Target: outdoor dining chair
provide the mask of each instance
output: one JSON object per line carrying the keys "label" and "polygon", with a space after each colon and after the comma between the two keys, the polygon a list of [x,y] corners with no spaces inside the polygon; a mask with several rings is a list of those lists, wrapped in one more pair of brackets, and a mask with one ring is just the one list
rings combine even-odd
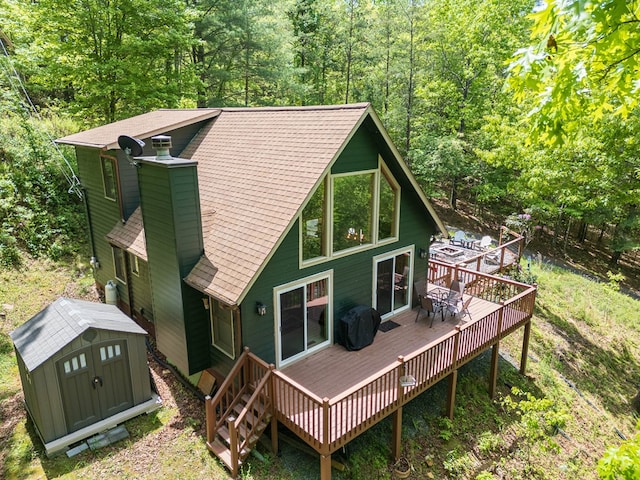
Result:
{"label": "outdoor dining chair", "polygon": [[421,315],[424,311],[428,316],[434,315],[431,317],[430,328],[433,326],[433,321],[437,313],[441,313],[444,321],[444,313],[443,309],[444,305],[439,302],[435,302],[429,297],[425,295],[419,295],[419,309],[415,321],[416,323]]}
{"label": "outdoor dining chair", "polygon": [[471,315],[469,310],[469,306],[473,297],[469,296],[467,299],[462,302],[453,304],[447,302],[446,309],[452,316],[456,316],[460,315],[461,322],[465,316],[469,316],[470,321],[471,319]]}

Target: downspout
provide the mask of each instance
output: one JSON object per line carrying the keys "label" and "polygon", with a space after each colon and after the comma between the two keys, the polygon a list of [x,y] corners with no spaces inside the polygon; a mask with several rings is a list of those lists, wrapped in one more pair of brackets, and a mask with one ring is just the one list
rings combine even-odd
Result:
{"label": "downspout", "polygon": [[105,158],[113,160],[114,162],[116,179],[117,193],[119,210],[121,222],[124,224],[125,223],[123,206],[122,191],[120,182],[120,178],[119,163],[117,157],[105,154],[105,149],[103,148],[98,156],[101,158]]}
{"label": "downspout", "polygon": [[85,213],[89,230],[89,241],[90,245],[91,257],[90,263],[93,268],[97,270],[99,267],[98,261],[96,255],[94,235],[91,218],[91,215],[88,202],[88,198],[86,190],[81,184],[80,186],[82,194],[83,202],[85,209]]}

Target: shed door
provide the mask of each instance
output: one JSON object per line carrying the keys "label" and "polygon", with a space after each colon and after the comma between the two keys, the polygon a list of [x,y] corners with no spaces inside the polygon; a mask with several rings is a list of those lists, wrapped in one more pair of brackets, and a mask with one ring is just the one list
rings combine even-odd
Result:
{"label": "shed door", "polygon": [[127,347],[126,340],[116,340],[101,343],[76,351],[59,360],[57,364],[63,403],[68,432],[75,431],[127,409],[133,406],[132,391],[127,353]]}

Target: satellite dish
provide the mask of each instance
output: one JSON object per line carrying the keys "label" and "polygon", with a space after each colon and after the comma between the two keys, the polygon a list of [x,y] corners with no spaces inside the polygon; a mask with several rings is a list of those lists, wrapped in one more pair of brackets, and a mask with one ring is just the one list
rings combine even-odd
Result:
{"label": "satellite dish", "polygon": [[143,147],[145,146],[145,142],[139,139],[130,136],[124,135],[120,135],[118,138],[118,144],[125,154],[129,156],[136,157],[141,155],[143,151]]}

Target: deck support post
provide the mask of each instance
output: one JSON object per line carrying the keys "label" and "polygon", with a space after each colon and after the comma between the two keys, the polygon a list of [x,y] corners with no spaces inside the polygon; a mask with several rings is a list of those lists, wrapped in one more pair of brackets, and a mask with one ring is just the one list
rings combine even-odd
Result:
{"label": "deck support post", "polygon": [[278,438],[278,423],[276,415],[275,399],[275,395],[274,378],[273,373],[276,368],[274,364],[269,364],[269,374],[270,376],[268,388],[268,395],[270,400],[271,406],[271,419],[270,423],[271,437],[271,448],[274,455],[278,454],[279,447]]}
{"label": "deck support post", "polygon": [[520,365],[520,373],[525,376],[528,354],[528,350],[530,337],[531,327],[531,320],[530,318],[524,326],[524,331],[522,349]]}
{"label": "deck support post", "polygon": [[497,380],[498,372],[499,350],[499,341],[492,346],[491,366],[489,380],[489,395],[492,400],[495,395]]}
{"label": "deck support post", "polygon": [[458,370],[455,368],[449,376],[449,386],[447,398],[447,406],[446,413],[449,419],[453,420],[454,413],[454,409],[456,390]]}
{"label": "deck support post", "polygon": [[320,455],[320,480],[331,480],[331,469],[332,465],[331,458],[331,454],[326,455]]}
{"label": "deck support post", "polygon": [[403,409],[402,405],[393,413],[392,420],[392,442],[391,451],[394,462],[400,458],[401,450],[402,423]]}
{"label": "deck support post", "polygon": [[406,375],[406,368],[403,356],[398,356],[397,361],[399,362],[397,386],[397,397],[398,409],[393,413],[392,420],[392,440],[391,451],[394,461],[398,460],[400,456],[401,450],[402,418],[403,406],[405,402],[404,397],[404,387],[401,382],[401,378]]}

